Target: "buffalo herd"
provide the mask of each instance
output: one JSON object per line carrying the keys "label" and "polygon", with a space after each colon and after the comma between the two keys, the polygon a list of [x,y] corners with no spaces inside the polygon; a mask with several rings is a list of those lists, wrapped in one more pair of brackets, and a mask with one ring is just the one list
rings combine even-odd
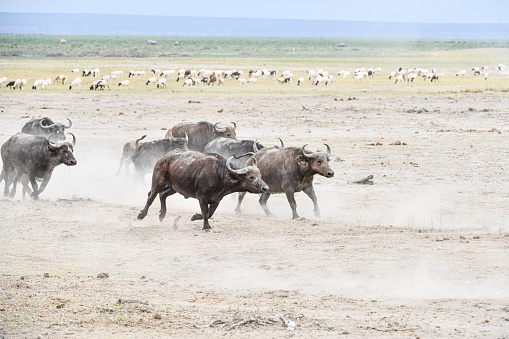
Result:
{"label": "buffalo herd", "polygon": [[[159,195],[161,207],[158,219],[163,220],[166,214],[166,198],[176,193],[183,195],[186,199],[190,197],[198,199],[201,212],[193,216],[192,220],[203,220],[203,230],[211,231],[209,222],[223,197],[238,191],[238,203],[235,211],[240,214],[242,200],[247,192],[260,194],[259,203],[267,215],[272,215],[267,206],[267,202],[271,194],[285,193],[291,208],[293,219],[299,219],[294,193],[302,191],[313,201],[315,217],[320,217],[320,211],[313,185],[313,180],[315,173],[330,179],[335,174],[329,165],[331,149],[326,143],[326,151],[306,151],[306,145],[299,147],[286,147],[280,138],[280,146],[265,147],[256,140],[238,140],[236,134],[237,125],[225,126],[202,121],[197,123],[180,123],[168,130],[164,139],[147,142],[142,142],[145,136],[125,144],[117,173],[117,176],[124,165],[128,173],[130,164],[134,165],[136,178],[141,179],[147,173],[152,172],[152,181],[146,204],[137,216],[140,220],[145,217],[156,196]],[[0,179],[5,181],[4,196],[14,197],[18,181],[23,185],[23,197],[28,191],[35,200],[43,192],[51,177],[54,168],[61,164],[72,166],[78,164],[73,154],[76,139],[71,132],[72,142],[66,141],[65,130],[73,126],[70,119],[67,124],[53,122],[49,117],[27,121],[21,132],[8,139],[1,147],[3,166]],[[37,180],[42,180],[40,187]]]}

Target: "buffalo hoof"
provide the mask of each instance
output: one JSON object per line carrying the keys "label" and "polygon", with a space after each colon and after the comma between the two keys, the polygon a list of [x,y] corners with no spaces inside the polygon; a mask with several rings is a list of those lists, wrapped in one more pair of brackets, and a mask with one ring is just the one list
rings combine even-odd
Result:
{"label": "buffalo hoof", "polygon": [[159,217],[160,222],[162,222],[164,220],[165,216],[165,214],[160,214]]}
{"label": "buffalo hoof", "polygon": [[137,217],[138,220],[142,220],[147,214],[146,212],[140,212]]}
{"label": "buffalo hoof", "polygon": [[202,220],[203,218],[202,214],[196,213],[198,214],[196,214],[191,217],[191,221]]}

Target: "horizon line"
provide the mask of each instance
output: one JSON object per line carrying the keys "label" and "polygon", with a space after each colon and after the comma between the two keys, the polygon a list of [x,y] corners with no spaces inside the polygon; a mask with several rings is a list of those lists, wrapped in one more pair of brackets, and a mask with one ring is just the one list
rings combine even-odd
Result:
{"label": "horizon line", "polygon": [[465,23],[443,22],[407,22],[379,21],[344,20],[318,19],[282,18],[270,18],[248,17],[228,17],[206,16],[194,16],[172,15],[160,15],[138,14],[101,13],[73,13],[41,12],[4,12],[0,11],[0,14],[20,14],[49,15],[108,15],[127,16],[150,17],[160,17],[189,18],[227,19],[259,20],[267,20],[280,21],[284,20],[289,21],[313,21],[336,22],[366,23],[389,24],[411,24],[434,25],[509,25],[509,23],[498,22],[494,23],[485,22],[483,23]]}

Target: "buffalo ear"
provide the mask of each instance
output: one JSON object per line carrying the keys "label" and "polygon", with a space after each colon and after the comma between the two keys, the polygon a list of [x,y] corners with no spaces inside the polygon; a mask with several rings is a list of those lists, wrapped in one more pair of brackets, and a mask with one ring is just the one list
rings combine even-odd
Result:
{"label": "buffalo ear", "polygon": [[307,166],[308,162],[309,161],[306,161],[303,157],[299,155],[298,157],[297,155],[296,161],[297,159],[297,164],[301,166]]}

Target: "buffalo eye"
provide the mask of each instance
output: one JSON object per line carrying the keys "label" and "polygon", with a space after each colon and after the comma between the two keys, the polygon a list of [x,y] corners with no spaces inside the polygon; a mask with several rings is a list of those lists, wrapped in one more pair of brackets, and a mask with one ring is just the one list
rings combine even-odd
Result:
{"label": "buffalo eye", "polygon": [[254,176],[250,176],[250,179],[253,180],[256,178]]}
{"label": "buffalo eye", "polygon": [[322,161],[320,160],[318,160],[318,164],[321,165],[322,163]]}

